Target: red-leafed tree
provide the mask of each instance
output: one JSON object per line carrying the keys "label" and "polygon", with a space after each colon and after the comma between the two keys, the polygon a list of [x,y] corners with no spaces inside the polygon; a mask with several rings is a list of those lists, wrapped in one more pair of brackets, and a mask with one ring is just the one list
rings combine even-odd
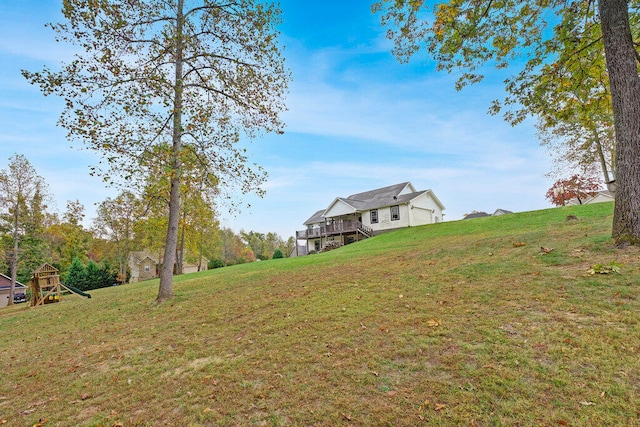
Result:
{"label": "red-leafed tree", "polygon": [[546,193],[546,198],[550,200],[550,202],[556,206],[564,206],[566,202],[572,199],[576,199],[579,204],[583,204],[587,198],[596,194],[600,187],[600,183],[598,179],[591,177],[586,177],[578,175],[573,175],[571,178],[558,180],[552,186]]}

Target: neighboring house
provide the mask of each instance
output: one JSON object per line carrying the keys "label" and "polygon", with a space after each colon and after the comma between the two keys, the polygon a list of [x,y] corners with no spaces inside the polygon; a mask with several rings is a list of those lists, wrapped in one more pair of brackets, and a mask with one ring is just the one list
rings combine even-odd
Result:
{"label": "neighboring house", "polygon": [[610,202],[614,201],[614,194],[608,190],[601,190],[603,191],[598,191],[598,193],[591,197],[587,199],[584,203],[587,204],[599,203]]}
{"label": "neighboring house", "polygon": [[[11,278],[3,274],[0,274],[0,307],[4,307],[8,305],[9,298],[10,294],[11,282]],[[14,289],[14,296],[26,296],[27,287],[21,283],[16,281]]]}
{"label": "neighboring house", "polygon": [[483,217],[492,216],[487,213],[483,211],[474,211],[469,214],[467,214],[462,218],[465,219],[471,219]]}
{"label": "neighboring house", "polygon": [[[135,252],[131,252],[129,259],[129,270],[131,275],[129,281],[131,283],[158,277],[161,267],[161,259],[156,258],[147,251],[139,251]],[[204,257],[203,256],[200,265],[184,262],[182,270],[183,274],[186,274],[206,270],[209,260]],[[174,264],[174,275],[176,268]]]}
{"label": "neighboring house", "polygon": [[499,216],[512,213],[514,212],[507,210],[498,208],[493,214],[489,214],[483,211],[473,211],[469,214],[467,214],[462,218],[465,219],[470,219],[483,217],[492,216]]}
{"label": "neighboring house", "polygon": [[498,208],[492,215],[493,216],[498,216],[508,214],[510,214],[514,212],[507,210]]}
{"label": "neighboring house", "polygon": [[573,206],[583,204],[588,204],[599,203],[610,202],[614,201],[614,195],[611,191],[607,190],[601,190],[593,194],[587,196],[583,199],[579,200],[576,198],[572,198],[564,202],[566,206]]}
{"label": "neighboring house", "polygon": [[325,247],[329,241],[333,244],[344,245],[384,232],[396,229],[440,222],[443,220],[443,214],[444,206],[431,190],[417,191],[409,181],[394,185],[351,195],[345,198],[339,196],[325,209],[317,211],[304,223],[306,230],[296,232],[297,239],[306,241],[306,252],[318,251]]}
{"label": "neighboring house", "polygon": [[195,264],[189,263],[185,261],[183,264],[183,274],[186,274],[200,271],[204,271],[208,269],[208,265],[209,261],[207,258],[203,257],[202,256],[200,264],[196,263]]}
{"label": "neighboring house", "polygon": [[129,283],[133,283],[157,277],[159,272],[159,264],[158,259],[154,257],[147,251],[132,251],[129,256],[129,268],[130,274]]}

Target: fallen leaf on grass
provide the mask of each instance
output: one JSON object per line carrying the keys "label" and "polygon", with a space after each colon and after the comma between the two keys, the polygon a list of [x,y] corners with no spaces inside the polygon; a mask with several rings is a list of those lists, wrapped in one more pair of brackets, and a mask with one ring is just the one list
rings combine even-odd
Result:
{"label": "fallen leaf on grass", "polygon": [[595,405],[595,403],[588,401],[581,401],[580,404],[586,406],[590,406]]}
{"label": "fallen leaf on grass", "polygon": [[434,411],[440,411],[446,408],[448,406],[445,404],[436,404],[434,409],[436,410]]}
{"label": "fallen leaf on grass", "polygon": [[391,391],[386,392],[387,396],[392,397],[396,395],[397,395],[397,391],[391,390]]}
{"label": "fallen leaf on grass", "polygon": [[513,242],[512,245],[514,247],[522,247],[527,245],[525,244],[527,243],[519,241],[521,242]]}
{"label": "fallen leaf on grass", "polygon": [[427,321],[427,325],[430,327],[436,327],[441,325],[441,322],[439,320],[433,319],[431,319]]}
{"label": "fallen leaf on grass", "polygon": [[45,419],[45,420],[40,419],[38,422],[33,425],[33,427],[42,427],[49,421]]}
{"label": "fallen leaf on grass", "polygon": [[205,413],[211,412],[213,410],[209,407],[207,407],[202,411]]}
{"label": "fallen leaf on grass", "polygon": [[344,414],[343,412],[342,416],[345,420],[350,421],[351,421],[352,418],[351,415],[347,414]]}
{"label": "fallen leaf on grass", "polygon": [[595,264],[586,272],[585,276],[591,276],[596,274],[600,274],[607,275],[612,273],[616,273],[621,274],[621,269],[619,268],[623,265],[616,262],[615,260],[610,263],[605,265],[601,264]]}
{"label": "fallen leaf on grass", "polygon": [[540,254],[543,255],[547,254],[553,251],[555,249],[551,248],[541,247],[541,251]]}

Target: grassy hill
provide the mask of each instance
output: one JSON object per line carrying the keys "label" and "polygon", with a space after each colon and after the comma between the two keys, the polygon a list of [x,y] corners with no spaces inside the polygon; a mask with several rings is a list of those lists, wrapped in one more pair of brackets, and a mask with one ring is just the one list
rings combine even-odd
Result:
{"label": "grassy hill", "polygon": [[[68,296],[62,303],[31,309],[21,306],[0,311],[0,422],[9,425],[170,426],[260,426],[571,425],[640,425],[639,248],[615,249],[610,240],[611,204],[598,204],[436,224],[389,233],[324,254],[241,265],[175,278],[176,300],[158,307],[152,304],[157,291],[157,281],[93,291],[91,300]],[[567,215],[577,215],[578,221],[566,221]]]}

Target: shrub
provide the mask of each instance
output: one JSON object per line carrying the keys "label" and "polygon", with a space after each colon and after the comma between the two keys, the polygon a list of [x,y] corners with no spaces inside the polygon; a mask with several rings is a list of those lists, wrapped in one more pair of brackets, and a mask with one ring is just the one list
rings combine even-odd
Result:
{"label": "shrub", "polygon": [[321,252],[325,252],[330,251],[334,249],[336,249],[343,245],[338,241],[328,241],[322,249]]}
{"label": "shrub", "polygon": [[281,250],[280,249],[276,249],[274,252],[273,257],[271,258],[275,259],[279,259],[283,258],[283,254]]}
{"label": "shrub", "polygon": [[222,261],[219,259],[215,258],[208,261],[208,269],[214,269],[223,267],[224,265]]}

